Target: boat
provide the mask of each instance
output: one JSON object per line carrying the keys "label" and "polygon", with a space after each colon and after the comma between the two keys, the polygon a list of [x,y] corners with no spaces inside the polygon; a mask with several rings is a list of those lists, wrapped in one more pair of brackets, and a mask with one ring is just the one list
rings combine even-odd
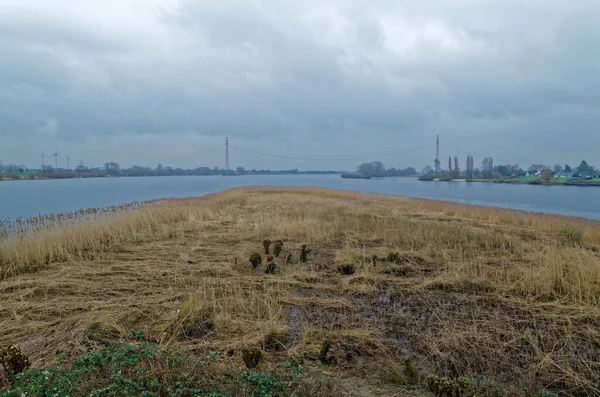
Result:
{"label": "boat", "polygon": [[371,179],[371,177],[367,175],[358,173],[346,173],[341,175],[342,178],[353,179]]}

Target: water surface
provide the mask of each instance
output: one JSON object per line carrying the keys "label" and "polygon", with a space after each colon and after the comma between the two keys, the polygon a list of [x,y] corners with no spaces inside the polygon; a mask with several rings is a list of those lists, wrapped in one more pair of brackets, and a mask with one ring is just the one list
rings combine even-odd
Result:
{"label": "water surface", "polygon": [[161,198],[199,196],[239,186],[312,186],[435,199],[482,205],[600,219],[600,188],[591,187],[521,185],[476,183],[423,182],[412,178],[387,178],[366,180],[354,179],[343,179],[338,175],[274,175],[270,176],[235,176],[231,177],[209,176],[110,178],[23,181],[0,182],[0,219],[12,219],[46,213],[71,211],[82,208],[99,207],[129,202]]}

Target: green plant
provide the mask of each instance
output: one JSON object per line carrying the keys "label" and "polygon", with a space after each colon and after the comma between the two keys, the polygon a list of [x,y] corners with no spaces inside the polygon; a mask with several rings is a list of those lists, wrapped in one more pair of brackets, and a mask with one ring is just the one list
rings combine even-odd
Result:
{"label": "green plant", "polygon": [[325,340],[322,344],[319,356],[319,361],[324,365],[330,366],[331,365],[335,362],[335,358],[329,356],[329,352],[331,347],[331,344],[329,340]]}
{"label": "green plant", "polygon": [[254,346],[250,346],[242,349],[242,358],[245,364],[248,369],[253,369],[257,368],[259,364],[262,357],[262,352],[259,348]]}
{"label": "green plant", "polygon": [[342,274],[345,275],[351,275],[355,274],[356,270],[355,265],[351,264],[345,264],[347,265],[342,265],[338,266],[337,271]]}
{"label": "green plant", "polygon": [[275,243],[273,251],[275,257],[278,258],[281,253],[284,244],[282,240],[277,240]]}
{"label": "green plant", "polygon": [[430,391],[437,397],[472,397],[477,395],[477,389],[466,377],[460,377],[456,379],[452,379],[432,375],[427,378],[427,385]]}
{"label": "green plant", "polygon": [[[217,356],[209,353],[206,361],[198,361],[196,357],[174,348],[161,350],[157,345],[146,342],[131,344],[121,342],[116,345],[93,351],[76,359],[71,365],[64,367],[55,366],[43,369],[29,369],[15,376],[10,385],[0,383],[0,397],[38,396],[43,397],[68,396],[90,396],[121,397],[134,396],[155,397],[162,396],[169,397],[190,396],[223,397],[232,395],[262,397],[283,395],[288,396],[311,396],[314,386],[304,380],[302,366],[296,367],[287,366],[285,371],[258,372],[253,369],[249,371],[231,367],[223,372],[223,364],[217,363]],[[257,366],[262,354],[258,348],[250,348],[249,360],[253,367]]]}
{"label": "green plant", "polygon": [[293,258],[292,254],[288,254],[286,258],[286,264],[292,264],[293,262]]}
{"label": "green plant", "polygon": [[265,249],[265,255],[269,255],[270,253],[270,247],[272,242],[269,240],[267,239],[263,241],[264,251]]}
{"label": "green plant", "polygon": [[265,273],[268,274],[273,274],[277,273],[278,269],[277,264],[273,261],[273,257],[268,257],[271,259],[269,260],[268,261],[265,269]]}
{"label": "green plant", "polygon": [[569,243],[575,244],[579,244],[583,243],[584,237],[583,230],[573,225],[567,224],[563,226],[558,230],[558,236],[565,241]]}
{"label": "green plant", "polygon": [[258,253],[253,253],[250,257],[250,263],[251,263],[253,268],[255,268],[259,267],[262,263],[262,258],[260,254]]}

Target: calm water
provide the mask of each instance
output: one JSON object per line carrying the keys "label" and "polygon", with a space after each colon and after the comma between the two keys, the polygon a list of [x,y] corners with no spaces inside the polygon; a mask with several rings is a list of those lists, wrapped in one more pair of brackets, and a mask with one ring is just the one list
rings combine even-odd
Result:
{"label": "calm water", "polygon": [[159,198],[198,196],[234,187],[255,185],[274,186],[313,186],[445,200],[476,204],[600,219],[600,187],[561,187],[473,183],[422,182],[409,178],[391,178],[364,180],[343,179],[338,175],[284,175],[280,176],[194,177],[166,177],[112,178],[0,182],[0,219],[27,217],[41,213],[62,212],[91,207],[98,207],[135,201]]}

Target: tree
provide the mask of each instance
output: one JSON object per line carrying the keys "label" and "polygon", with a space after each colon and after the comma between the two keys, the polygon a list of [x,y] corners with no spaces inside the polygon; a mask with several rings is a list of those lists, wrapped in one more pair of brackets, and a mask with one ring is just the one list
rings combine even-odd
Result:
{"label": "tree", "polygon": [[158,164],[156,168],[156,174],[158,175],[162,175],[163,173],[163,166],[162,164]]}
{"label": "tree", "polygon": [[553,168],[554,173],[559,173],[559,172],[563,171],[563,167],[559,164],[555,164]]}
{"label": "tree", "polygon": [[488,178],[492,178],[493,172],[493,158],[489,157],[485,157],[482,161],[482,171],[485,177]]}
{"label": "tree", "polygon": [[541,176],[545,181],[549,181],[552,179],[554,174],[552,170],[548,168],[546,168],[541,172]]}
{"label": "tree", "polygon": [[384,164],[378,161],[372,161],[374,162],[364,163],[357,167],[357,171],[362,174],[368,176],[373,177],[381,177],[385,176],[386,172],[386,168],[385,168]]}
{"label": "tree", "polygon": [[451,178],[453,174],[452,162],[452,158],[450,155],[448,162],[448,173]]}
{"label": "tree", "polygon": [[237,167],[236,169],[236,173],[240,175],[244,175],[246,172],[244,168],[245,167]]}
{"label": "tree", "polygon": [[75,170],[75,172],[80,174],[84,172],[88,171],[86,167],[83,165],[78,165]]}
{"label": "tree", "polygon": [[589,164],[584,160],[582,160],[582,161],[578,168],[578,173],[581,178],[585,178],[589,176],[593,173],[593,168],[589,166]]}
{"label": "tree", "polygon": [[109,162],[104,164],[105,170],[108,175],[118,175],[120,168],[119,164],[115,162]]}
{"label": "tree", "polygon": [[466,179],[473,179],[474,161],[473,157],[469,155],[468,157],[467,155],[466,166],[466,170],[465,175]]}
{"label": "tree", "polygon": [[433,173],[434,171],[432,167],[428,165],[423,169],[422,173],[428,175],[434,174]]}
{"label": "tree", "polygon": [[454,159],[454,178],[459,178],[460,176],[459,161],[457,156],[455,156]]}
{"label": "tree", "polygon": [[569,173],[573,172],[572,171],[571,167],[567,164],[565,164],[564,169],[565,172]]}

